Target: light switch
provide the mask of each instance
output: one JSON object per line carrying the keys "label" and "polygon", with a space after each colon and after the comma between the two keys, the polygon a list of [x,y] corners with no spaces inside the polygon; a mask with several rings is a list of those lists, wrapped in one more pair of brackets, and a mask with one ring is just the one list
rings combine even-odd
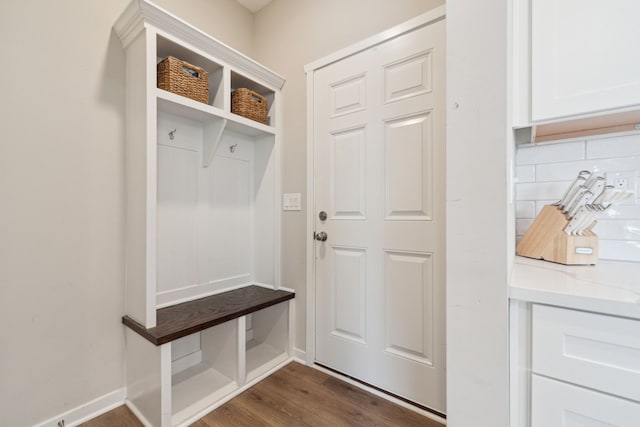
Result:
{"label": "light switch", "polygon": [[301,211],[301,193],[283,193],[283,211]]}

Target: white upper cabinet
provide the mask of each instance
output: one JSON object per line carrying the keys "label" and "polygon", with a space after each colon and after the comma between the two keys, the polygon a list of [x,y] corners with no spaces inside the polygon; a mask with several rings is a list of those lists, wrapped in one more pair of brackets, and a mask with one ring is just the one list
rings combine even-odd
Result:
{"label": "white upper cabinet", "polygon": [[[530,86],[520,90],[525,93],[530,89],[530,121],[534,124],[573,118],[620,112],[640,107],[640,31],[638,25],[640,21],[640,2],[636,0],[617,0],[606,2],[598,0],[530,0],[530,10],[527,6],[528,1],[520,3],[521,15],[515,17],[516,35],[516,60],[528,49],[525,32],[530,32],[530,78],[527,79],[527,70],[518,70],[519,64],[526,64],[526,59],[516,63],[516,73],[530,81]],[[522,20],[522,14],[530,11],[530,21]],[[528,106],[520,106],[525,113]]]}

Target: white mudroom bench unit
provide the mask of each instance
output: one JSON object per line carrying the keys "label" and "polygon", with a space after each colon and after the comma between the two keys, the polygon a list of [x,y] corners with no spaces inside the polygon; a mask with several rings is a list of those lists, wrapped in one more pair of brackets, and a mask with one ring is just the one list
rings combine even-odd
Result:
{"label": "white mudroom bench unit", "polygon": [[[145,425],[163,427],[189,424],[291,360],[294,292],[280,285],[279,147],[280,143],[280,93],[284,78],[146,0],[134,0],[113,25],[126,52],[126,313],[124,318],[127,358],[127,404]],[[158,88],[157,65],[169,56],[185,63],[181,71],[204,80],[208,94],[196,101],[177,90]],[[232,94],[242,87],[266,104],[267,120],[256,121],[232,108]]]}

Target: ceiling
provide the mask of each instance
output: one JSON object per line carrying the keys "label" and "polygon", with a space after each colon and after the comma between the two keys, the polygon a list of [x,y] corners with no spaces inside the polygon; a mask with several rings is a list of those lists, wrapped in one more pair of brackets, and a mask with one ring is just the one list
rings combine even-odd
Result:
{"label": "ceiling", "polygon": [[254,13],[258,11],[264,7],[272,1],[273,0],[236,0],[237,2],[241,4],[252,12]]}

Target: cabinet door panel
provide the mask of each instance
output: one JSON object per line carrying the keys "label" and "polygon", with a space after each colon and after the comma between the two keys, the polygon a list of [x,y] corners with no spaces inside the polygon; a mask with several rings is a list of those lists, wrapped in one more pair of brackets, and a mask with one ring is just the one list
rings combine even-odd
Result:
{"label": "cabinet door panel", "polygon": [[532,427],[637,427],[640,416],[640,404],[551,379],[532,374]]}
{"label": "cabinet door panel", "polygon": [[532,370],[535,372],[635,400],[640,402],[640,333],[640,321],[535,304],[533,308],[532,331]]}
{"label": "cabinet door panel", "polygon": [[636,0],[617,0],[613,2],[604,2],[597,0],[532,0],[532,118],[533,122],[576,115],[623,108],[640,104],[640,57],[637,53],[637,48],[640,44],[640,33],[637,29],[637,23],[640,19],[640,3]]}

